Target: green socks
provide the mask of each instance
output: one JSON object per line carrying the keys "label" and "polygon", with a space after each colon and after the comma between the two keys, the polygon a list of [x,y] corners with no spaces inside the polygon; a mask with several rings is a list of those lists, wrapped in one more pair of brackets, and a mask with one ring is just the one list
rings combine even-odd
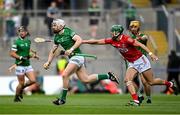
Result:
{"label": "green socks", "polygon": [[64,100],[65,101],[66,100],[66,96],[68,91],[68,89],[64,89],[63,87],[63,91],[62,91],[60,99]]}
{"label": "green socks", "polygon": [[98,74],[97,78],[98,76],[98,80],[100,80],[109,79],[109,78],[108,74]]}

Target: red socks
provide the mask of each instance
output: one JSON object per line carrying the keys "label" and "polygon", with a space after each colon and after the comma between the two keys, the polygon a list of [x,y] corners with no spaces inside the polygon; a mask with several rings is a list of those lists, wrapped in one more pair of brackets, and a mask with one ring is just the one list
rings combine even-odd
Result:
{"label": "red socks", "polygon": [[136,103],[139,103],[138,96],[136,93],[131,95],[133,99]]}

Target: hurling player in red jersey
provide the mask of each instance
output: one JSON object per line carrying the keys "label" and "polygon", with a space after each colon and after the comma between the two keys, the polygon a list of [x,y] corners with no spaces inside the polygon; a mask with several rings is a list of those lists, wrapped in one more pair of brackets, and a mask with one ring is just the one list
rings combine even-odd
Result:
{"label": "hurling player in red jersey", "polygon": [[[147,101],[145,102],[150,103],[152,103],[151,98],[151,87],[146,80],[142,74],[137,74],[137,75],[134,80],[134,81],[136,88],[138,94],[138,98],[141,104],[144,99],[145,99],[141,91],[142,91],[142,86],[143,84],[144,91],[146,95]],[[130,22],[128,34],[129,35],[134,39],[135,39],[146,46],[147,46],[148,38],[148,36],[140,31],[141,27],[140,21],[136,20],[134,20]],[[140,51],[146,56],[148,55],[146,51],[143,49],[139,47],[136,48]],[[125,59],[126,65],[126,67],[128,67],[128,63]],[[139,79],[140,77],[142,84],[142,85],[138,82],[140,82]]]}
{"label": "hurling player in red jersey", "polygon": [[111,28],[111,32],[112,38],[102,39],[94,40],[96,39],[84,40],[83,39],[83,44],[97,44],[99,45],[110,44],[117,49],[124,58],[129,62],[128,64],[128,68],[126,72],[125,78],[124,80],[129,91],[132,97],[133,101],[130,101],[127,105],[138,106],[141,104],[139,102],[137,93],[133,84],[133,80],[137,73],[142,73],[142,74],[150,85],[165,85],[169,87],[171,87],[176,90],[177,89],[174,85],[174,83],[169,81],[163,80],[159,78],[155,78],[153,77],[153,73],[151,67],[151,65],[147,57],[142,54],[136,47],[140,47],[146,51],[149,55],[153,61],[159,60],[158,59],[158,57],[153,54],[146,46],[139,42],[133,39],[129,36],[122,34],[124,29],[121,25],[113,25]]}

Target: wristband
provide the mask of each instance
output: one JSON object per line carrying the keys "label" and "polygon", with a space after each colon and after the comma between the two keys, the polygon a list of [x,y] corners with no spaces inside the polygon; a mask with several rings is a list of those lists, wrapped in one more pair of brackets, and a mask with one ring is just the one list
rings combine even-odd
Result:
{"label": "wristband", "polygon": [[69,49],[72,51],[74,51],[74,48]]}
{"label": "wristband", "polygon": [[151,56],[153,53],[151,52],[147,53]]}
{"label": "wristband", "polygon": [[23,57],[21,56],[19,57],[20,61]]}

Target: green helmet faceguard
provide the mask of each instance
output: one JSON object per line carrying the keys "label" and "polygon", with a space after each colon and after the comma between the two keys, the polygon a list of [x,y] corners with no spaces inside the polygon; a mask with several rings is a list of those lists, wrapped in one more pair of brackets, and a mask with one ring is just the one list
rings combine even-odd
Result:
{"label": "green helmet faceguard", "polygon": [[123,25],[113,25],[111,28],[111,32],[114,34],[112,38],[114,39],[118,38],[119,35],[121,35],[124,29],[122,26]]}

